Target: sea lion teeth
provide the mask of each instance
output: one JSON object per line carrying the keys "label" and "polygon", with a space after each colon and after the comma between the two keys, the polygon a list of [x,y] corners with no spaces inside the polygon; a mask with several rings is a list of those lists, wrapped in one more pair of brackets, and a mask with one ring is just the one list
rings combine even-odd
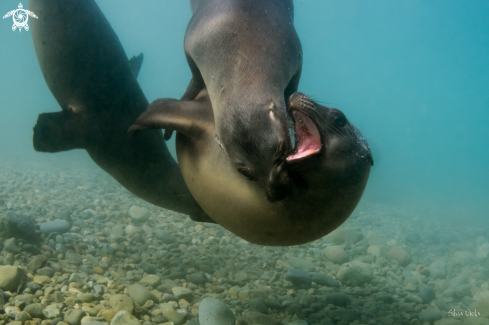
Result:
{"label": "sea lion teeth", "polygon": [[292,161],[298,159],[304,158],[318,153],[321,149],[322,145],[320,135],[318,129],[313,121],[309,117],[302,113],[296,110],[291,113],[294,117],[295,125],[296,143],[295,153],[286,157],[287,161]]}

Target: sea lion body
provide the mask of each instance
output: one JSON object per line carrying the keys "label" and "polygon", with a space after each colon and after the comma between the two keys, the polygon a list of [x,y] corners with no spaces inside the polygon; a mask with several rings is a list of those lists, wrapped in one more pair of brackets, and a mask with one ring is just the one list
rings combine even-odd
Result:
{"label": "sea lion body", "polygon": [[[222,144],[235,167],[245,176],[259,183],[270,200],[280,200],[285,195],[281,191],[286,184],[281,184],[280,175],[276,171],[287,155],[290,141],[285,99],[297,90],[302,66],[302,51],[301,44],[293,24],[294,9],[292,0],[192,0],[191,4],[193,16],[188,26],[185,37],[185,51],[193,76],[190,84],[182,100],[192,100],[205,87],[208,91],[214,113],[216,137]],[[276,159],[277,154],[281,160]]]}
{"label": "sea lion body", "polygon": [[[239,174],[219,141],[216,141],[212,104],[207,92],[203,90],[193,101],[180,101],[172,99],[163,99],[155,101],[146,112],[139,117],[130,132],[151,128],[169,128],[177,131],[176,143],[178,159],[185,181],[193,195],[204,211],[220,225],[248,241],[258,244],[277,246],[301,244],[320,238],[335,229],[348,218],[359,201],[365,188],[373,161],[365,139],[340,111],[319,105],[303,94],[293,94],[290,98],[288,109],[295,121],[297,139],[294,154],[289,155],[288,166],[294,185],[283,200],[272,202],[268,200],[258,182],[250,182]],[[315,148],[312,140],[321,142],[321,147],[312,154],[307,151]],[[309,139],[307,133],[314,134]]]}
{"label": "sea lion body", "polygon": [[48,152],[56,152],[74,149],[86,149],[92,160],[131,192],[149,202],[162,207],[191,215],[195,220],[210,220],[194,200],[183,180],[180,170],[166,147],[161,131],[157,130],[150,131],[136,138],[128,138],[127,129],[138,115],[144,112],[148,103],[136,80],[142,58],[132,68],[117,36],[94,0],[29,0],[29,8],[37,14],[39,18],[31,23],[33,41],[37,57],[46,83],[62,109],[61,112],[41,114],[34,129],[34,147],[37,151]]}

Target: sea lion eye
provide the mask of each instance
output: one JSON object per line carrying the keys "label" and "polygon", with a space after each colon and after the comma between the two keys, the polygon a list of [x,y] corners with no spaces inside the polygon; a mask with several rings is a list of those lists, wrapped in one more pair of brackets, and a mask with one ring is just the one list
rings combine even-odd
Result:
{"label": "sea lion eye", "polygon": [[249,169],[245,166],[241,165],[237,165],[236,167],[239,173],[246,178],[251,181],[255,180],[255,179],[251,174]]}
{"label": "sea lion eye", "polygon": [[347,121],[346,117],[341,111],[337,110],[333,110],[331,113],[331,117],[334,124],[339,127],[342,127],[346,125]]}

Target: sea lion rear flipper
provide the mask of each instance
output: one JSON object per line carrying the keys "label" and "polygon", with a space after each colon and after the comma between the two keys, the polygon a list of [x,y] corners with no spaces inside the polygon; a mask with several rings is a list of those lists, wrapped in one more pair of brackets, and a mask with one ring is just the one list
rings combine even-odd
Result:
{"label": "sea lion rear flipper", "polygon": [[60,112],[50,113],[44,113],[40,114],[34,129],[33,141],[34,149],[41,152],[51,152],[51,153],[76,149],[84,149],[83,139],[85,138],[85,122],[69,110],[64,110]]}
{"label": "sea lion rear flipper", "polygon": [[181,101],[167,98],[155,100],[143,114],[139,116],[135,123],[129,128],[128,133],[131,135],[140,130],[149,129],[157,129],[174,130],[191,138],[199,138],[202,133],[206,130],[209,122],[213,122],[212,108],[209,101],[205,98],[188,101]]}
{"label": "sea lion rear flipper", "polygon": [[144,57],[143,53],[142,53],[137,56],[133,56],[129,61],[130,66],[133,73],[136,78],[137,78],[143,62]]}

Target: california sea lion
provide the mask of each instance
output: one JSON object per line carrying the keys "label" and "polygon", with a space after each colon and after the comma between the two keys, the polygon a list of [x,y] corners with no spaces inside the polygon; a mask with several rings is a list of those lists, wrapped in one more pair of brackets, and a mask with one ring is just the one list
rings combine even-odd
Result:
{"label": "california sea lion", "polygon": [[253,243],[267,245],[290,245],[306,243],[321,237],[332,231],[348,218],[359,201],[366,185],[373,160],[367,142],[341,111],[319,105],[303,94],[295,93],[290,96],[288,110],[295,122],[295,146],[289,153],[284,166],[293,185],[283,200],[272,202],[268,200],[258,182],[251,182],[241,176],[220,142],[215,139],[216,129],[214,111],[207,91],[203,90],[193,101],[182,101],[171,99],[160,99],[151,104],[150,108],[138,118],[130,132],[150,128],[165,128],[177,131],[177,155],[184,178],[192,194],[203,209],[219,224],[241,237]]}
{"label": "california sea lion", "polygon": [[211,221],[194,200],[185,184],[178,166],[167,150],[161,131],[155,129],[136,138],[127,138],[127,129],[131,124],[147,107],[148,103],[135,78],[143,57],[134,58],[132,68],[117,36],[95,2],[91,0],[29,0],[29,8],[37,14],[39,18],[32,22],[32,36],[39,63],[47,85],[62,108],[61,112],[40,114],[34,130],[34,147],[36,151],[53,152],[75,149],[86,149],[90,156],[97,164],[131,192],[149,202],[162,207],[190,215],[195,221]]}
{"label": "california sea lion", "polygon": [[221,142],[235,168],[249,181],[257,181],[270,201],[282,200],[287,194],[291,186],[288,175],[284,167],[291,143],[288,128],[285,99],[297,90],[302,66],[302,51],[301,44],[293,24],[294,9],[292,0],[190,0],[193,15],[186,31],[184,46],[187,59],[192,72],[192,80],[182,100],[192,100],[206,86],[214,111],[216,139]]}

